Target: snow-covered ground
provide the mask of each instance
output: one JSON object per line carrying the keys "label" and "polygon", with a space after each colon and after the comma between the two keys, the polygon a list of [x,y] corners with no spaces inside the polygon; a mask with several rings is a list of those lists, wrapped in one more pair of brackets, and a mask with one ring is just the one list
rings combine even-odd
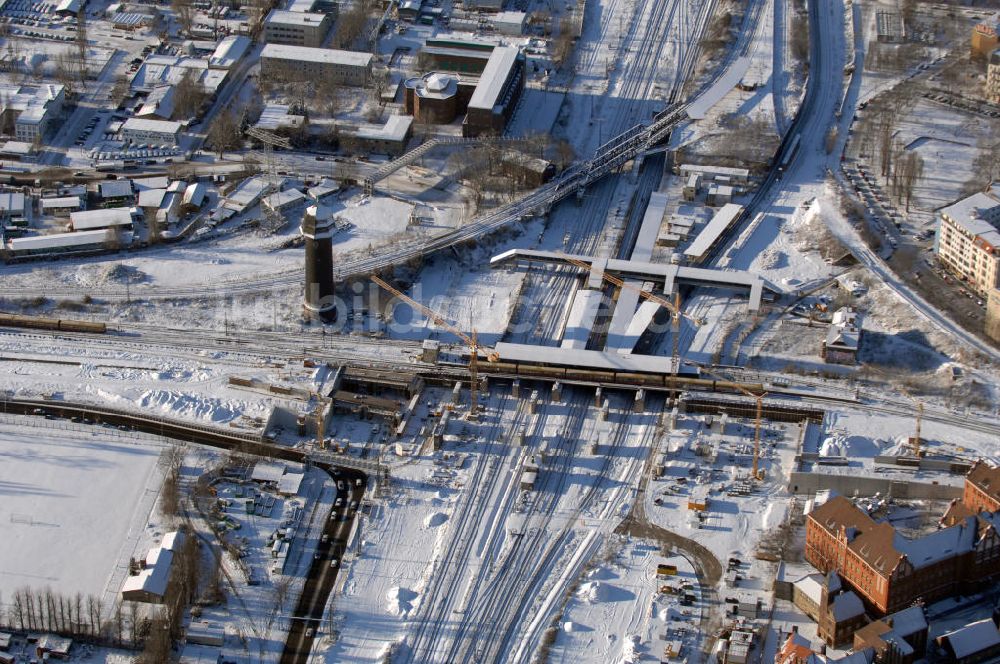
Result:
{"label": "snow-covered ground", "polygon": [[[671,640],[694,636],[702,608],[681,604],[685,584],[696,588],[698,580],[691,562],[682,555],[664,553],[656,543],[638,539],[622,540],[616,537],[610,539],[580,579],[561,616],[558,633],[549,656],[549,661],[567,664],[574,662],[632,662],[663,655],[665,634]],[[677,567],[677,576],[657,578],[657,567],[660,563]],[[695,638],[685,645],[690,648]]]}
{"label": "snow-covered ground", "polygon": [[152,512],[163,476],[157,464],[163,444],[105,427],[59,427],[57,423],[5,415],[0,426],[0,493],[0,515],[5,535],[0,545],[0,590],[7,599],[19,588],[42,589],[46,587],[67,598],[77,594],[100,598],[109,609],[126,576],[130,557],[145,557],[146,522],[157,517]]}

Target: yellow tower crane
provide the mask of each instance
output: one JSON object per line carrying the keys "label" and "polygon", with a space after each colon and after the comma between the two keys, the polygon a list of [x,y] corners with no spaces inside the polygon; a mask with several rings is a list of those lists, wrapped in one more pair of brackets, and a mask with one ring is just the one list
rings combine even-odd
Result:
{"label": "yellow tower crane", "polygon": [[[652,292],[644,290],[626,282],[620,278],[610,274],[605,271],[602,275],[604,280],[622,289],[629,290],[637,293],[640,298],[656,303],[668,310],[672,315],[673,344],[672,361],[675,377],[679,370],[679,329],[680,317],[685,317],[697,327],[704,325],[705,321],[685,313],[680,309],[680,297],[679,292],[675,294],[675,301],[673,302]],[[584,261],[564,254],[560,257],[572,264],[589,272],[592,266]]]}
{"label": "yellow tower crane", "polygon": [[[371,275],[371,280],[382,288],[405,302],[419,311],[437,325],[444,328],[461,339],[470,350],[469,370],[471,382],[470,390],[471,400],[470,417],[475,417],[478,412],[478,395],[479,391],[478,372],[478,360],[480,347],[477,337],[477,332],[473,329],[469,335],[441,315],[414,300],[375,275]],[[495,351],[486,348],[486,354],[489,362],[496,362],[500,357]]]}

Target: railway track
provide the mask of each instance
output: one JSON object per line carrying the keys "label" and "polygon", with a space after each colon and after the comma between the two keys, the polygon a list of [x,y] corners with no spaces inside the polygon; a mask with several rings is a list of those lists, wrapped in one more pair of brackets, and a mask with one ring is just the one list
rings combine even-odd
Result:
{"label": "railway track", "polygon": [[513,446],[513,435],[526,413],[525,402],[518,402],[511,428],[503,432],[503,414],[508,403],[512,398],[509,392],[504,392],[497,410],[496,418],[489,428],[486,447],[480,455],[464,495],[464,500],[450,526],[452,534],[447,548],[433,570],[418,614],[415,618],[416,630],[408,640],[404,662],[437,662],[437,646],[450,623],[458,589],[473,548],[478,528],[483,519],[502,467],[501,461],[507,459]]}

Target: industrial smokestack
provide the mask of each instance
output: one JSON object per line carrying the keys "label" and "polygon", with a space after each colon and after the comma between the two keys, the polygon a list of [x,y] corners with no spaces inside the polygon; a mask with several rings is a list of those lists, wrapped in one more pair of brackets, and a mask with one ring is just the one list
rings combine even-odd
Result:
{"label": "industrial smokestack", "polygon": [[325,322],[332,322],[336,320],[337,314],[333,296],[334,290],[332,268],[332,238],[334,223],[328,211],[315,205],[306,208],[299,231],[305,239],[305,289],[303,307],[306,316]]}

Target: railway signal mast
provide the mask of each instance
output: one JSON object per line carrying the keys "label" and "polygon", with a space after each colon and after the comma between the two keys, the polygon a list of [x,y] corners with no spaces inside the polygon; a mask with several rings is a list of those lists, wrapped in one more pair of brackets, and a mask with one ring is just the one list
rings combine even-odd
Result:
{"label": "railway signal mast", "polygon": [[[414,300],[375,275],[371,275],[370,279],[380,287],[402,300],[423,314],[437,325],[444,328],[461,339],[470,350],[469,370],[471,383],[470,387],[471,403],[468,417],[473,420],[478,414],[478,399],[480,386],[478,378],[478,365],[480,345],[478,341],[477,332],[473,329],[470,334],[467,334],[440,314]],[[500,358],[497,352],[486,348],[488,362],[496,362]]]}

